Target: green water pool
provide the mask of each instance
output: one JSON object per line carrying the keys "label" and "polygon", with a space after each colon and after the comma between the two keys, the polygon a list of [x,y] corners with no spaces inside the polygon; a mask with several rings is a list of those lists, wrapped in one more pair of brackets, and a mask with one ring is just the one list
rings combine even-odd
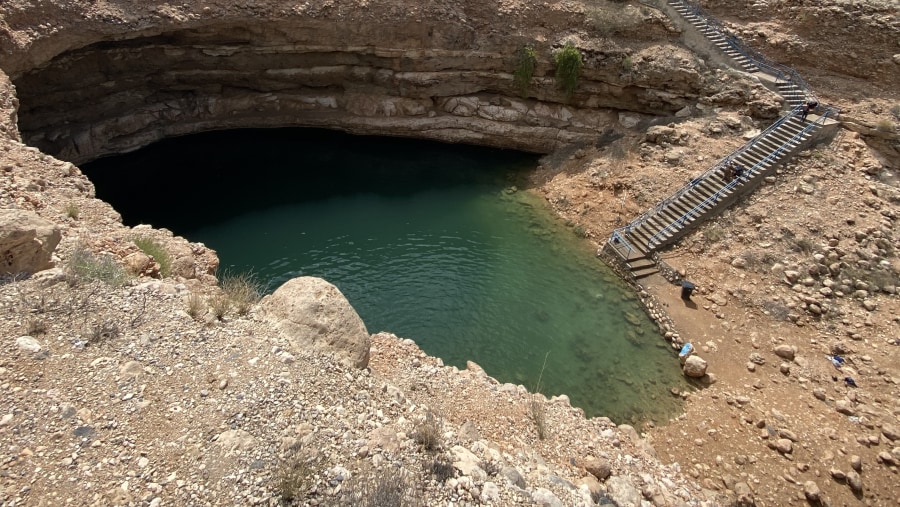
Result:
{"label": "green water pool", "polygon": [[[151,223],[216,249],[225,270],[250,271],[271,290],[294,276],[319,276],[338,286],[360,315],[370,332],[386,331],[415,340],[424,351],[462,369],[471,359],[500,381],[536,387],[549,396],[564,393],[589,416],[605,415],[617,422],[664,421],[681,410],[678,400],[669,394],[670,387],[685,388],[676,358],[644,313],[636,296],[594,254],[593,248],[558,219],[541,198],[521,187],[537,158],[521,153],[410,140],[362,137],[321,130],[283,129],[216,132],[168,140],[134,153],[91,163],[83,169],[96,185],[98,196],[114,205],[128,224]],[[162,184],[147,195],[139,190],[150,174]]]}

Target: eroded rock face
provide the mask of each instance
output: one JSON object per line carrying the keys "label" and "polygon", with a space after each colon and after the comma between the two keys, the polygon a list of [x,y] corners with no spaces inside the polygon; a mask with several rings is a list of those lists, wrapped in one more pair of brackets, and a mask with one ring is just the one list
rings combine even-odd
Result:
{"label": "eroded rock face", "polygon": [[14,140],[21,141],[17,127],[17,123],[18,101],[14,92],[14,88],[8,77],[2,72],[0,72],[0,136]]}
{"label": "eroded rock face", "polygon": [[[638,22],[611,35],[591,25],[582,4],[539,5],[528,9],[510,9],[502,4],[463,4],[450,10],[441,3],[417,3],[415,9],[399,9],[395,3],[340,1],[322,9],[307,7],[287,10],[275,3],[259,2],[252,13],[213,2],[174,8],[157,0],[136,5],[120,0],[104,16],[67,10],[56,13],[53,31],[34,30],[27,11],[5,13],[15,44],[0,36],[0,67],[13,78],[19,97],[19,127],[26,142],[60,158],[78,163],[106,154],[132,150],[162,138],[206,130],[243,127],[311,126],[335,128],[356,133],[407,136],[545,152],[578,142],[593,143],[616,125],[619,110],[666,116],[709,97],[748,97],[748,82],[725,84],[711,77],[705,62],[674,42],[678,34],[659,10],[641,8]],[[553,51],[570,40],[581,50],[585,66],[573,97],[565,97],[554,78]],[[519,50],[529,44],[537,53],[534,76],[527,90],[518,90],[513,81]],[[529,37],[509,34],[515,26],[528,27]],[[734,94],[723,92],[736,87],[744,91]]]}
{"label": "eroded rock face", "polygon": [[369,335],[363,322],[340,291],[333,285],[321,279],[312,277],[300,277],[289,280],[272,294],[263,299],[260,306],[266,317],[294,346],[300,349],[310,347],[321,351],[333,353],[345,363],[358,368],[364,368],[368,365],[370,342]]}
{"label": "eroded rock face", "polygon": [[0,209],[0,274],[33,273],[52,267],[51,257],[61,238],[60,229],[54,224],[30,212],[11,209]]}

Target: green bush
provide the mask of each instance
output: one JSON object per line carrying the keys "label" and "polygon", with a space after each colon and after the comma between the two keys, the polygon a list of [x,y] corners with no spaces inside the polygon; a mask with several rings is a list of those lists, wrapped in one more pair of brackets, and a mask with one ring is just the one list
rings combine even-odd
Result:
{"label": "green bush", "polygon": [[516,66],[514,73],[514,85],[522,97],[526,96],[535,72],[536,64],[536,53],[533,47],[529,46],[525,46],[519,50]]}
{"label": "green bush", "polygon": [[582,69],[583,63],[581,52],[570,42],[567,42],[565,46],[559,49],[554,56],[556,67],[555,76],[557,81],[557,85],[563,90],[567,98],[571,97],[578,84]]}
{"label": "green bush", "polygon": [[162,244],[151,238],[143,237],[137,237],[132,240],[138,248],[144,253],[152,258],[160,267],[160,276],[164,278],[170,276],[172,267],[172,259]]}
{"label": "green bush", "polygon": [[107,255],[97,255],[82,246],[77,246],[73,252],[67,264],[67,271],[72,277],[72,281],[85,280],[98,280],[115,287],[123,286],[129,279],[127,271],[111,257]]}

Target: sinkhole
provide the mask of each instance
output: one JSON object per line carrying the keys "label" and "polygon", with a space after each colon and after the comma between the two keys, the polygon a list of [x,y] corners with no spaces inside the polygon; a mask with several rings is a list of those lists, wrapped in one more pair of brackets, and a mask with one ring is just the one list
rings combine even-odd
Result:
{"label": "sinkhole", "polygon": [[270,291],[294,276],[317,276],[339,287],[372,332],[387,331],[415,341],[426,352],[462,369],[473,360],[499,381],[520,384],[550,396],[564,393],[589,416],[606,416],[621,424],[667,420],[681,408],[669,390],[686,387],[675,359],[632,291],[595,257],[593,248],[559,220],[542,198],[528,189],[528,173],[538,165],[536,155],[501,149],[422,140],[352,135],[335,131],[305,128],[223,130],[167,139],[130,153],[102,158],[81,167],[96,186],[97,196],[117,208],[127,226],[146,222],[216,249],[224,270],[253,273]]}

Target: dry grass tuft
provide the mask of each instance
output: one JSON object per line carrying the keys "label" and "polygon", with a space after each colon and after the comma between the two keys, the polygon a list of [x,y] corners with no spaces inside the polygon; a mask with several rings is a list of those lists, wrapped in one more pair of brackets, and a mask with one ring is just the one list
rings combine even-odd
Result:
{"label": "dry grass tuft", "polygon": [[261,285],[251,273],[241,273],[239,274],[226,274],[222,279],[220,285],[226,297],[230,302],[230,306],[235,310],[238,315],[245,315],[249,312],[250,308],[260,300],[264,289]]}
{"label": "dry grass tuft", "polygon": [[439,417],[435,416],[433,412],[429,411],[423,420],[417,424],[413,434],[413,439],[427,451],[434,451],[439,449],[441,445],[441,433],[442,421]]}
{"label": "dry grass tuft", "polygon": [[191,294],[186,298],[187,307],[186,311],[192,318],[196,320],[206,312],[205,305],[202,297],[196,294]]}

